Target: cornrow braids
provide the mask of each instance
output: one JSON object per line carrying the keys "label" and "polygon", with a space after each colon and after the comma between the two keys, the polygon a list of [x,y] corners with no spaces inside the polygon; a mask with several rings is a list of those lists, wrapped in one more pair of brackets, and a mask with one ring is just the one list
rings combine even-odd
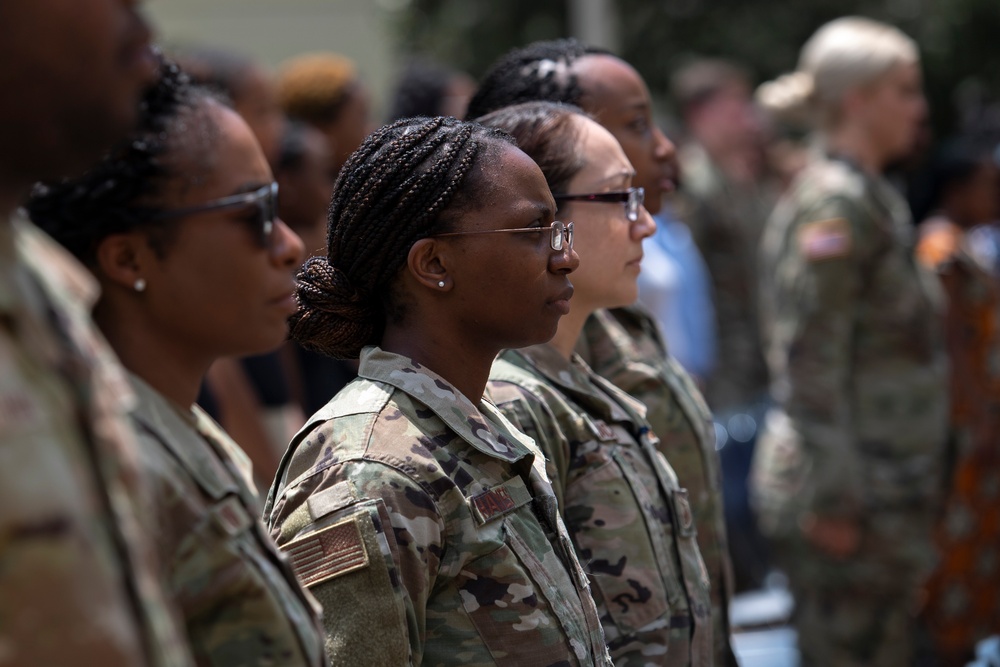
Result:
{"label": "cornrow braids", "polygon": [[[169,155],[180,150],[200,151],[207,158],[214,140],[215,129],[206,113],[195,113],[213,97],[209,91],[192,86],[186,74],[173,62],[160,56],[160,80],[145,93],[141,103],[139,128],[126,143],[114,150],[82,177],[57,182],[37,184],[25,205],[31,219],[85,264],[92,265],[98,245],[106,237],[141,227],[161,227],[160,223],[150,222],[150,217],[159,209],[151,203],[164,189],[166,183],[179,175],[170,165]],[[163,234],[154,234],[151,240],[158,252],[162,252]]]}
{"label": "cornrow braids", "polygon": [[449,229],[452,221],[475,207],[488,181],[482,173],[498,159],[502,145],[514,145],[513,139],[501,131],[447,117],[402,119],[376,131],[351,155],[340,172],[329,209],[327,257],[315,257],[307,261],[297,276],[299,309],[291,320],[291,336],[305,347],[337,358],[356,359],[364,346],[379,342],[387,320],[396,313],[391,288],[414,242]]}
{"label": "cornrow braids", "polygon": [[561,39],[533,43],[527,46],[510,51],[495,62],[483,77],[479,88],[468,105],[467,118],[474,119],[501,108],[525,102],[536,101],[560,102],[579,106],[583,92],[576,77],[570,70],[577,59],[589,55],[611,55],[609,51],[585,45],[574,39]]}

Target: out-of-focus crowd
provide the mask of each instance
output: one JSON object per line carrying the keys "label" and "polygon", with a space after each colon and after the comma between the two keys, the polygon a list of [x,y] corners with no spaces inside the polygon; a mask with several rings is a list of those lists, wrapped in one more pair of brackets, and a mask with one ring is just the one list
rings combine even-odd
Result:
{"label": "out-of-focus crowd", "polygon": [[302,54],[271,72],[247,57],[206,47],[160,53],[133,0],[17,0],[0,4],[0,84],[12,93],[0,106],[0,665],[737,665],[728,610],[734,593],[761,587],[774,567],[788,576],[802,665],[951,666],[972,660],[975,643],[1000,632],[1000,176],[996,144],[976,131],[930,146],[917,43],[893,27],[856,16],[831,21],[807,40],[794,72],[755,88],[753,74],[736,62],[699,58],[677,69],[669,92],[680,117],[676,145],[658,128],[652,97],[639,72],[612,53],[571,40],[540,41],[503,54],[479,81],[449,67],[416,58],[401,73],[386,124],[376,128],[368,90],[354,61],[333,52]]}

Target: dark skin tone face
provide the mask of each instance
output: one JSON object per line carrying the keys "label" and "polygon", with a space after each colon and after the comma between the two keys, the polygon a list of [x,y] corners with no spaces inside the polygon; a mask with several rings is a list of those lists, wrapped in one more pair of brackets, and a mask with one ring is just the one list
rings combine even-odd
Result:
{"label": "dark skin tone face", "polygon": [[142,90],[156,79],[156,65],[149,47],[150,31],[137,12],[136,0],[6,0],[0,3],[0,87],[9,93],[0,102],[0,204],[5,212],[35,181],[79,173],[100,156],[103,151],[126,136],[138,120],[138,104]]}
{"label": "dark skin tone face", "polygon": [[280,187],[279,208],[282,217],[302,238],[305,245],[307,257],[323,255],[326,251],[326,233],[327,213],[336,177],[333,167],[333,159],[322,133],[310,127],[303,127],[304,139],[304,151],[298,165],[277,171],[276,178]]}
{"label": "dark skin tone face", "polygon": [[[104,293],[94,316],[126,366],[180,406],[191,405],[209,365],[219,357],[257,354],[277,348],[287,336],[287,319],[295,310],[293,274],[303,258],[302,241],[279,219],[268,246],[262,244],[256,207],[248,206],[197,213],[177,219],[164,248],[158,249],[144,228],[109,236],[98,247],[99,276]],[[178,176],[172,179],[155,205],[165,209],[186,208],[259,188],[272,180],[270,168],[248,125],[235,112],[211,101],[203,112],[218,131],[207,165],[203,153],[167,155],[167,162]],[[147,283],[142,293],[133,288],[138,277]],[[192,183],[191,174],[200,176]]]}
{"label": "dark skin tone face", "polygon": [[493,360],[501,350],[546,342],[555,334],[560,318],[568,312],[572,289],[568,274],[580,263],[575,253],[566,248],[560,251],[551,250],[549,225],[554,221],[555,203],[539,167],[520,150],[505,145],[497,161],[484,174],[485,192],[475,193],[479,207],[462,215],[453,225],[453,231],[481,231],[501,229],[540,229],[531,233],[490,233],[422,239],[413,245],[396,287],[408,309],[402,322],[388,324],[381,345],[385,349],[409,356],[446,378],[476,404],[481,398]]}
{"label": "dark skin tone face", "polygon": [[677,168],[675,147],[653,122],[651,97],[645,83],[636,70],[617,57],[606,55],[588,55],[577,60],[572,68],[583,91],[581,106],[616,137],[636,172],[634,186],[645,188],[645,206],[652,215],[660,211],[663,198],[676,188]]}

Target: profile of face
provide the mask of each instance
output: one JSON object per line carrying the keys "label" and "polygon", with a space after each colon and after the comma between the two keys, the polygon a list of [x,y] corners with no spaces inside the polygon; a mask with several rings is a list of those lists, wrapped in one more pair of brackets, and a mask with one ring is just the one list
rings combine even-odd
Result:
{"label": "profile of face", "polygon": [[281,138],[285,125],[285,117],[280,105],[277,84],[271,75],[260,67],[254,65],[246,69],[234,94],[233,102],[235,109],[249,125],[260,145],[269,164],[273,167],[277,162]]}
{"label": "profile of face", "polygon": [[636,172],[635,185],[645,189],[645,202],[647,210],[654,214],[660,211],[663,197],[677,189],[677,161],[675,147],[654,123],[651,97],[644,81],[637,71],[627,63],[614,56],[596,54],[582,57],[574,63],[573,68],[583,92],[581,106],[598,120],[618,141]]}
{"label": "profile of face", "polygon": [[[649,213],[641,206],[636,221],[630,221],[626,216],[626,205],[622,202],[608,202],[569,200],[562,203],[558,216],[575,224],[575,248],[580,258],[580,266],[572,280],[576,289],[572,307],[590,312],[602,308],[622,307],[634,303],[638,297],[637,281],[643,256],[642,241],[655,233],[656,225]],[[623,191],[633,186],[635,173],[623,150],[614,136],[598,123],[582,116],[574,116],[573,121],[579,136],[578,147],[585,164],[570,181],[565,194],[572,195],[605,193]]]}
{"label": "profile of face", "polygon": [[921,125],[928,111],[922,88],[922,77],[918,64],[908,63],[894,66],[873,83],[858,91],[856,106],[859,120],[874,145],[878,147],[886,162],[908,157],[915,150],[920,135]]}
{"label": "profile of face", "polygon": [[701,103],[691,115],[689,122],[690,128],[700,143],[710,146],[711,151],[728,151],[749,154],[759,150],[762,140],[762,127],[758,112],[754,106],[749,87],[739,82],[734,81],[723,86],[707,100]]}
{"label": "profile of face", "polygon": [[[304,257],[301,240],[278,219],[269,238],[262,234],[261,207],[250,202],[246,205],[185,215],[170,222],[162,243],[155,243],[147,230],[132,230],[135,269],[146,282],[146,289],[134,299],[150,324],[183,353],[211,357],[255,354],[274,349],[286,338],[287,319],[295,310],[293,274]],[[168,211],[197,207],[229,196],[257,191],[272,182],[271,170],[251,130],[238,114],[217,103],[208,101],[199,110],[216,129],[207,163],[204,151],[185,151],[186,142],[179,140],[165,158],[175,176],[154,204]],[[127,278],[122,288],[131,289]],[[102,246],[115,238],[107,237]]]}
{"label": "profile of face", "polygon": [[20,176],[30,180],[58,177],[86,168],[114,143],[125,138],[138,121],[138,106],[143,89],[155,81],[157,66],[150,49],[150,30],[136,9],[136,0],[6,0],[0,4],[0,85],[8,93],[0,109],[1,126],[11,129],[0,132],[0,155],[16,164]]}
{"label": "profile of face", "polygon": [[280,187],[279,212],[283,220],[302,238],[307,257],[324,255],[326,251],[326,234],[327,214],[336,178],[333,168],[333,157],[321,133],[310,126],[302,125],[299,129],[302,134],[302,153],[296,164],[280,169],[276,172],[276,179]]}
{"label": "profile of face", "polygon": [[370,97],[368,90],[360,81],[356,81],[351,87],[335,120],[326,129],[330,145],[336,157],[336,165],[337,169],[358,149],[365,139],[374,129],[371,118]]}
{"label": "profile of face", "polygon": [[515,348],[547,342],[555,335],[560,318],[568,312],[573,290],[569,275],[580,264],[576,253],[565,243],[560,251],[552,248],[551,224],[555,221],[556,204],[540,169],[532,159],[513,146],[503,145],[498,156],[486,164],[480,178],[485,192],[476,194],[477,207],[461,216],[454,226],[456,232],[477,232],[504,229],[518,230],[532,229],[538,232],[496,233],[476,233],[437,237],[432,241],[445,244],[439,252],[452,287],[447,294],[457,322],[468,338],[496,349]]}

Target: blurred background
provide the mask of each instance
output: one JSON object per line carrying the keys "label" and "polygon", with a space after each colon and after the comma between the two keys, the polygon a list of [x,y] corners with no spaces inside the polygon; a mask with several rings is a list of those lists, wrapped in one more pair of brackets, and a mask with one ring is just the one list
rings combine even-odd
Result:
{"label": "blurred background", "polygon": [[994,48],[1000,33],[1000,15],[993,0],[690,0],[307,0],[172,0],[148,3],[148,10],[155,20],[163,42],[169,45],[207,44],[233,49],[273,66],[302,51],[334,50],[355,60],[372,92],[374,117],[382,119],[395,77],[413,54],[425,55],[479,77],[491,61],[514,45],[569,35],[614,50],[641,70],[658,102],[668,130],[672,112],[667,95],[670,72],[694,56],[722,56],[742,62],[759,83],[794,68],[799,48],[818,26],[837,16],[858,13],[896,25],[915,38],[921,46],[934,135],[945,136],[971,129],[1000,134],[1000,110],[994,105],[1000,91],[1000,49]]}

